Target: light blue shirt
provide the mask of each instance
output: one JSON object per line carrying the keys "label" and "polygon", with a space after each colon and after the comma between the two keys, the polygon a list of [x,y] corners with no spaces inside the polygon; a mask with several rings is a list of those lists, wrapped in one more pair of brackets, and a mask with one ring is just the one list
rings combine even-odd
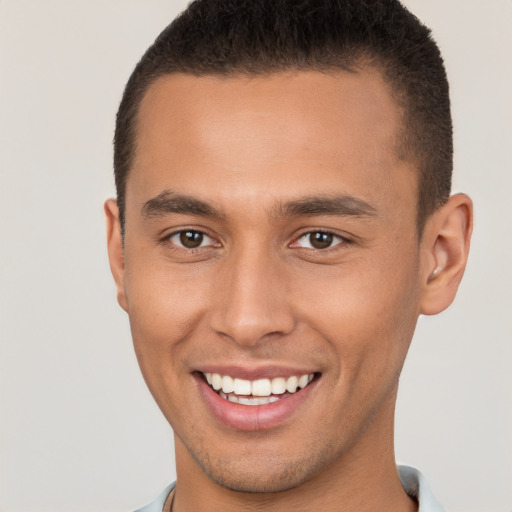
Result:
{"label": "light blue shirt", "polygon": [[134,512],[163,512],[163,508],[168,497],[171,492],[175,486],[175,482],[165,488],[157,497],[154,501],[144,507],[141,508]]}
{"label": "light blue shirt", "polygon": [[[445,512],[445,510],[433,495],[424,476],[417,469],[407,466],[398,466],[398,471],[401,482],[404,489],[408,495],[416,500],[419,504],[418,512]],[[137,510],[136,512],[163,512],[164,505],[170,493],[175,488],[175,483],[172,483],[162,491],[162,492],[153,502],[146,506]]]}
{"label": "light blue shirt", "polygon": [[[399,476],[403,487],[407,494],[419,503],[418,512],[445,512],[444,508],[437,500],[432,493],[424,475],[414,468],[409,466],[400,466],[399,464],[398,469]],[[162,512],[160,509],[158,512]]]}

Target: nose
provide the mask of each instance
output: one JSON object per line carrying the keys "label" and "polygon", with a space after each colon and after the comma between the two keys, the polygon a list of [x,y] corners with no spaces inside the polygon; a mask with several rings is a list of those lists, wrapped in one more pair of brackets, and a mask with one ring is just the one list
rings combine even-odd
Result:
{"label": "nose", "polygon": [[271,336],[286,335],[293,331],[295,324],[293,313],[286,292],[286,279],[278,261],[265,251],[244,250],[225,261],[217,276],[213,307],[210,311],[210,327],[219,334],[229,338],[238,344],[246,346],[252,346]]}

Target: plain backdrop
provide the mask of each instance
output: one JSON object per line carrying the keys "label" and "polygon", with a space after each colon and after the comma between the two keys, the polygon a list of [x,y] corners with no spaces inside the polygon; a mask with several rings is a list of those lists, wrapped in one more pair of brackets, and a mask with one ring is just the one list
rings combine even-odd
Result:
{"label": "plain backdrop", "polygon": [[[142,381],[132,349],[127,319],[117,304],[106,257],[102,202],[114,193],[111,158],[114,117],[125,82],[141,54],[186,2],[166,0],[0,0],[0,509],[4,512],[127,512],[151,500],[175,476],[172,434]],[[466,275],[453,307],[437,317],[421,318],[403,374],[397,412],[396,445],[398,461],[416,466],[424,472],[437,496],[451,512],[512,512],[512,174],[512,1],[504,0],[406,0],[406,5],[431,27],[444,55],[451,85],[455,131],[455,191],[466,191],[475,201],[476,220],[472,251]]]}

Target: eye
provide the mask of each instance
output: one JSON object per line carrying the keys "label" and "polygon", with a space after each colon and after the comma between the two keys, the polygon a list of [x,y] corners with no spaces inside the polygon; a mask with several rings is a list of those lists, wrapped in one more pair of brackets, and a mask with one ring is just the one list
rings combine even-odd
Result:
{"label": "eye", "polygon": [[297,240],[296,245],[300,247],[319,250],[324,249],[328,249],[345,241],[342,237],[329,232],[317,231],[315,232],[310,232],[303,235]]}
{"label": "eye", "polygon": [[203,232],[195,230],[184,230],[176,232],[169,237],[169,241],[175,245],[187,249],[195,249],[211,245],[214,243],[214,240]]}

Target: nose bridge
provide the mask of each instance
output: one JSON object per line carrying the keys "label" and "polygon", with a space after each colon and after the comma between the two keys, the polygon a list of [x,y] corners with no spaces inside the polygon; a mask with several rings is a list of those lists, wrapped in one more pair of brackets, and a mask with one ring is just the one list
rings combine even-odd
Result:
{"label": "nose bridge", "polygon": [[272,252],[269,247],[262,244],[252,244],[236,248],[224,262],[216,280],[215,303],[211,313],[211,326],[217,332],[227,336],[238,344],[253,345],[269,334],[287,334],[293,329],[294,321],[291,309],[285,297],[286,293],[283,287],[283,281],[280,277],[278,259]]}

